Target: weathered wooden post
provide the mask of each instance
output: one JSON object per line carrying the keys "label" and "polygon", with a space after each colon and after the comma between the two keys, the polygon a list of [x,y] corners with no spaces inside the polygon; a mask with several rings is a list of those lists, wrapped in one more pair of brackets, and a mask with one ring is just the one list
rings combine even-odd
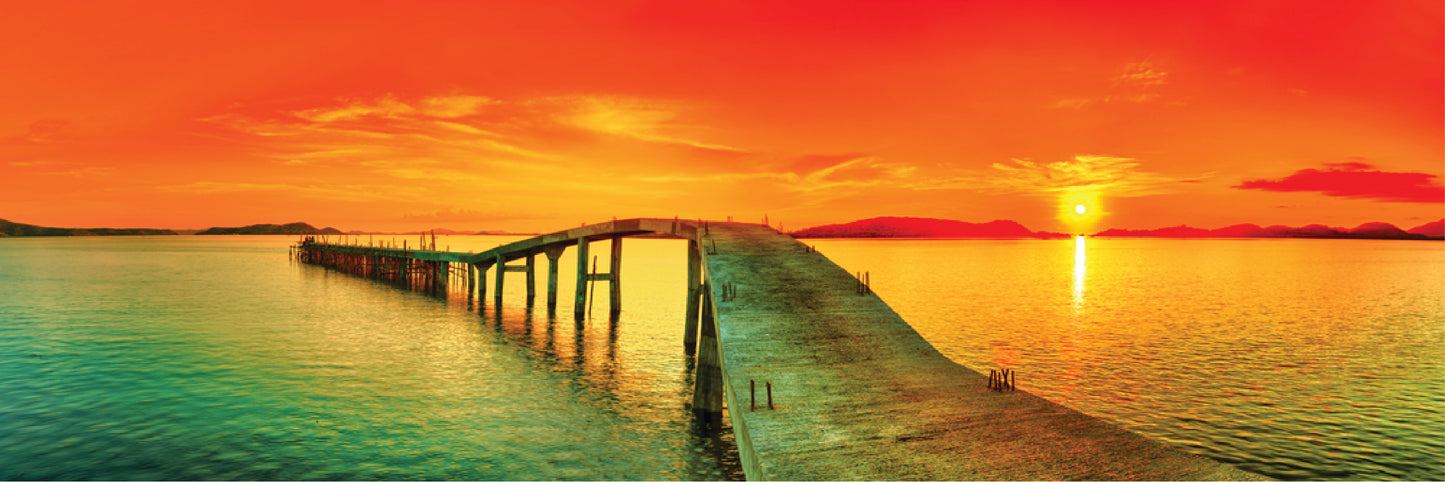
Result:
{"label": "weathered wooden post", "polygon": [[495,265],[496,269],[494,293],[494,302],[497,307],[500,307],[502,302],[504,285],[504,277],[506,270],[505,261],[501,254],[497,253],[495,256]]}
{"label": "weathered wooden post", "polygon": [[687,297],[684,343],[685,353],[689,355],[695,353],[697,345],[699,306],[699,302],[701,290],[701,251],[697,241],[689,239],[687,250],[688,267]]}
{"label": "weathered wooden post", "polygon": [[449,279],[451,274],[450,267],[450,263],[446,261],[437,261],[437,290],[443,295],[447,294],[449,286]]}
{"label": "weathered wooden post", "polygon": [[479,306],[484,306],[487,289],[487,272],[489,268],[489,265],[482,263],[475,264],[478,273],[477,280],[477,297]]}
{"label": "weathered wooden post", "polygon": [[710,283],[705,283],[702,289],[701,324],[693,405],[693,410],[711,426],[715,428],[720,426],[723,403],[723,378],[717,333],[717,323]]}
{"label": "weathered wooden post", "polygon": [[476,265],[468,263],[466,269],[467,293],[467,298],[469,305],[474,298],[475,286]]}
{"label": "weathered wooden post", "polygon": [[620,272],[622,256],[622,237],[615,237],[611,239],[610,268],[610,314],[614,315],[620,312],[621,306],[621,289]]}
{"label": "weathered wooden post", "polygon": [[587,262],[589,254],[588,243],[587,237],[581,237],[578,241],[576,291],[574,306],[574,316],[576,320],[581,320],[585,319],[587,289],[587,284],[589,279],[587,267]]}
{"label": "weathered wooden post", "polygon": [[535,298],[535,253],[529,253],[526,257],[525,267],[526,269],[526,287],[527,305],[532,306]]}
{"label": "weathered wooden post", "polygon": [[544,252],[548,260],[548,286],[547,307],[550,314],[555,312],[557,301],[557,288],[559,271],[558,264],[560,256],[565,250],[564,246],[549,247]]}

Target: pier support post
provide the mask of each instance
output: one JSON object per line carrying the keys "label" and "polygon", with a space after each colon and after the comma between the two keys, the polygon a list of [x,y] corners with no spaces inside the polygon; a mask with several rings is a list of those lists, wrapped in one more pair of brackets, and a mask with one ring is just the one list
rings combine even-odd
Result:
{"label": "pier support post", "polygon": [[467,284],[467,300],[469,305],[474,298],[475,286],[476,265],[468,263],[466,268],[467,272],[466,276]]}
{"label": "pier support post", "polygon": [[688,240],[687,255],[688,262],[687,283],[687,297],[684,342],[685,353],[690,355],[696,352],[697,345],[701,271],[701,255],[700,248],[696,240]]}
{"label": "pier support post", "polygon": [[527,303],[528,307],[533,305],[535,297],[535,253],[529,253],[526,258],[526,283]]}
{"label": "pier support post", "polygon": [[620,312],[621,306],[621,292],[620,271],[622,256],[622,237],[615,237],[611,239],[610,254],[610,305],[610,314],[615,315]]}
{"label": "pier support post", "polygon": [[702,288],[701,317],[701,335],[699,341],[696,369],[693,409],[708,425],[715,428],[720,427],[721,415],[723,407],[723,378],[717,331],[717,323],[710,283],[705,283]]}
{"label": "pier support post", "polygon": [[488,264],[478,263],[475,265],[478,272],[477,281],[477,299],[480,306],[484,306],[487,292],[487,272],[489,268]]}
{"label": "pier support post", "polygon": [[505,261],[500,254],[497,254],[495,260],[496,273],[495,277],[494,298],[494,303],[497,307],[501,306],[503,296],[505,268]]}
{"label": "pier support post", "polygon": [[448,289],[450,273],[450,263],[445,261],[439,261],[435,263],[435,278],[436,284],[435,289],[439,294],[444,295],[447,293]]}
{"label": "pier support post", "polygon": [[549,314],[554,313],[557,302],[557,288],[559,271],[558,264],[560,256],[566,247],[560,246],[547,248],[544,252],[548,260],[548,281],[547,306]]}
{"label": "pier support post", "polygon": [[586,298],[587,294],[586,290],[589,280],[587,263],[589,252],[588,246],[589,242],[585,236],[578,239],[576,289],[574,308],[574,316],[576,320],[581,320],[585,319],[586,313]]}

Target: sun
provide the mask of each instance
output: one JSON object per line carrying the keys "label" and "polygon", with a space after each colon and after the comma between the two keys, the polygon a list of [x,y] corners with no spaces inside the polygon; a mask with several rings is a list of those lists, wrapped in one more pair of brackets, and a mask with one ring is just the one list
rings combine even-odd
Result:
{"label": "sun", "polygon": [[1083,204],[1078,204],[1074,206],[1074,210],[1076,214],[1082,215],[1086,213],[1087,209]]}

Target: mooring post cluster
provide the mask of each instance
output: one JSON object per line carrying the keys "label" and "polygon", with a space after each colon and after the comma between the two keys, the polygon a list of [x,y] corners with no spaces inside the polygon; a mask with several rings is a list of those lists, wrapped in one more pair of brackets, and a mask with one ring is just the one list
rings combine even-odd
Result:
{"label": "mooring post cluster", "polygon": [[996,391],[1011,391],[1016,390],[1016,376],[1014,370],[1010,369],[999,369],[997,370],[991,369],[989,375],[988,389]]}

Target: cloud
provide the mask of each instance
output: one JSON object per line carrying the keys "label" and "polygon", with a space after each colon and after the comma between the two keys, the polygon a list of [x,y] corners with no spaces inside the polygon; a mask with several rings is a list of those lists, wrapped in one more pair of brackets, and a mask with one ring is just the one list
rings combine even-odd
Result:
{"label": "cloud", "polygon": [[704,128],[680,122],[677,107],[660,101],[614,96],[570,96],[544,99],[540,104],[558,107],[557,120],[565,124],[591,131],[635,139],[647,142],[687,146],[699,149],[729,153],[749,153],[744,149],[698,140],[698,133]]}
{"label": "cloud", "polygon": [[425,115],[438,118],[450,119],[474,115],[480,112],[483,106],[499,104],[500,101],[486,97],[470,95],[452,95],[450,96],[439,96],[424,98],[420,103],[420,110]]}
{"label": "cloud", "polygon": [[985,178],[970,180],[1021,192],[1044,193],[1060,193],[1090,191],[1100,192],[1112,196],[1133,197],[1160,194],[1171,192],[1181,183],[1198,183],[1203,177],[1181,178],[1139,170],[1140,161],[1132,158],[1097,155],[1077,155],[1072,160],[1047,163],[1040,163],[1026,159],[1013,159],[1007,163],[996,163],[992,165],[993,173]]}
{"label": "cloud", "polygon": [[917,169],[913,166],[888,162],[873,156],[862,154],[844,154],[840,155],[805,155],[770,170],[743,173],[733,172],[699,176],[654,176],[637,179],[652,182],[677,181],[720,181],[769,180],[790,191],[815,191],[843,187],[854,187],[899,184]]}
{"label": "cloud", "polygon": [[1168,83],[1168,73],[1158,69],[1148,61],[1141,61],[1128,64],[1124,67],[1124,72],[1115,78],[1116,82],[1122,85],[1129,85],[1143,87],[1155,87],[1164,85]]}
{"label": "cloud", "polygon": [[312,108],[293,112],[295,116],[308,121],[324,123],[350,121],[368,118],[398,119],[408,117],[427,117],[439,119],[453,119],[478,114],[482,107],[499,103],[499,101],[485,97],[469,95],[458,95],[426,97],[409,103],[400,99],[394,95],[384,95],[374,99],[357,99],[343,100],[343,105]]}
{"label": "cloud", "polygon": [[[390,94],[368,99],[339,99],[333,103],[281,112],[225,113],[201,119],[254,137],[237,141],[256,143],[257,149],[289,166],[344,164],[403,179],[435,179],[476,180],[481,172],[491,169],[490,177],[498,179],[497,169],[521,169],[535,173],[539,167],[564,168],[592,162],[599,147],[609,154],[626,151],[637,164],[672,163],[680,156],[693,164],[730,164],[749,151],[704,140],[709,128],[682,120],[688,106],[671,102],[624,96],[581,95],[505,101],[482,96],[461,94],[415,98],[405,98]],[[686,148],[675,153],[656,151],[657,146]],[[607,139],[624,139],[629,145],[607,144]],[[457,178],[456,172],[471,173]]]}
{"label": "cloud", "polygon": [[[1147,61],[1127,63],[1120,73],[1112,77],[1112,87],[1105,93],[1065,98],[1056,101],[1052,107],[1056,109],[1076,109],[1105,104],[1143,104],[1163,101],[1164,97],[1158,90],[1169,83],[1169,74]],[[1164,102],[1172,106],[1182,106],[1184,102],[1176,101]]]}
{"label": "cloud", "polygon": [[406,212],[398,220],[408,222],[445,223],[486,223],[508,221],[541,219],[535,216],[524,215],[513,212],[484,212],[454,207],[450,207],[443,210],[420,212]]}
{"label": "cloud", "polygon": [[1386,202],[1437,203],[1445,202],[1445,187],[1433,180],[1439,176],[1426,173],[1380,171],[1373,166],[1362,162],[1345,162],[1341,163],[1325,163],[1325,170],[1311,169],[1301,169],[1288,176],[1278,179],[1264,179],[1246,180],[1232,187],[1238,189],[1251,189],[1278,192],[1318,192],[1327,196],[1351,199],[1363,199]]}

